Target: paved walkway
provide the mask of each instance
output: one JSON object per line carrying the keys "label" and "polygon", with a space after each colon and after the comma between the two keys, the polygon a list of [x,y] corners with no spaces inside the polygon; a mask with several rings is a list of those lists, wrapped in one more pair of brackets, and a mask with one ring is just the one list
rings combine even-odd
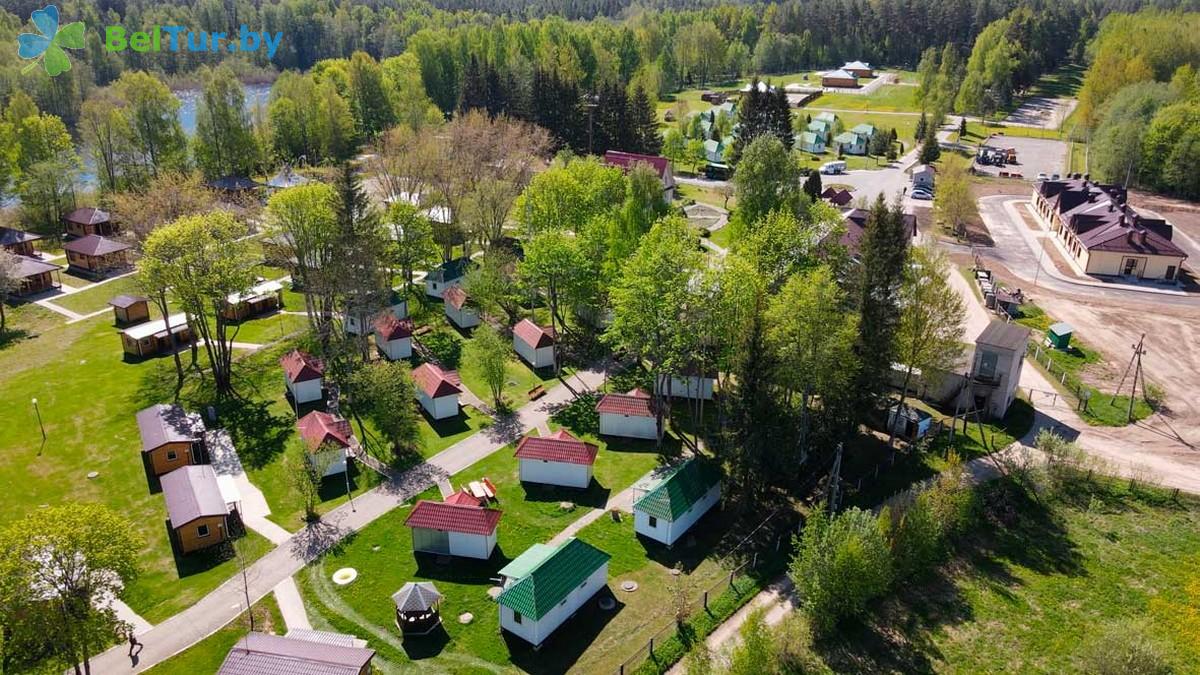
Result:
{"label": "paved walkway", "polygon": [[277,585],[273,590],[276,601],[288,631],[300,629],[307,630],[312,630],[303,602],[293,577],[288,577]]}
{"label": "paved walkway", "polygon": [[613,509],[618,509],[622,512],[632,514],[633,506],[634,488],[653,473],[653,470],[640,478],[627,488],[616,495],[610,496],[603,508],[594,508],[567,526],[547,542],[551,546],[556,545],[575,535],[580,531],[600,518]]}
{"label": "paved walkway", "polygon": [[131,667],[125,646],[119,645],[91,659],[93,672],[104,673],[140,672],[195,644],[222,627],[245,610],[245,596],[256,602],[350,534],[363,528],[434,484],[438,479],[460,471],[489,455],[540,424],[556,410],[574,398],[578,392],[597,389],[605,380],[603,369],[579,371],[553,388],[543,398],[525,405],[514,414],[455,444],[394,480],[379,486],[332,510],[316,522],[291,535],[286,541],[249,566],[245,573],[247,587],[243,590],[241,574],[232,577],[190,607],[154,627],[141,638],[145,646],[136,665]]}
{"label": "paved walkway", "polygon": [[119,619],[131,625],[136,636],[140,636],[150,631],[154,626],[138,614],[131,608],[119,599],[114,599],[111,604]]}
{"label": "paved walkway", "polygon": [[263,536],[277,546],[286,543],[293,534],[267,518],[271,512],[263,493],[251,483],[244,470],[231,438],[225,429],[209,431],[206,440],[212,466],[218,475],[226,475],[232,477],[241,496],[240,515],[245,526]]}

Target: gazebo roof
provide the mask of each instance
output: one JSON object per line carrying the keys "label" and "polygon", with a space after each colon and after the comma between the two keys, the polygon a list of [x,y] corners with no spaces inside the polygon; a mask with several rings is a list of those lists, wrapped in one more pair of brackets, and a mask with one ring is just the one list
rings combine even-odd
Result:
{"label": "gazebo roof", "polygon": [[408,582],[391,597],[394,602],[398,611],[403,612],[422,612],[430,610],[435,605],[442,600],[443,596],[431,582]]}

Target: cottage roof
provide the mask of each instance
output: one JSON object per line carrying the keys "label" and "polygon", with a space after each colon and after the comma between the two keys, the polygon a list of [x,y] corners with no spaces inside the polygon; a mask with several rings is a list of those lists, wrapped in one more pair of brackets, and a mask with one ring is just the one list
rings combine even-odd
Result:
{"label": "cottage roof", "polygon": [[844,131],[833,138],[835,143],[847,145],[856,145],[859,141],[859,136],[851,131]]}
{"label": "cottage roof", "polygon": [[500,510],[478,506],[421,500],[416,505],[403,523],[410,528],[420,528],[477,535],[490,535],[495,532],[502,513]]}
{"label": "cottage roof", "polygon": [[468,295],[465,290],[458,286],[453,286],[443,291],[443,300],[457,310],[461,310],[468,300]]}
{"label": "cottage roof", "polygon": [[816,144],[821,139],[816,133],[810,132],[805,132],[798,135],[801,144],[808,145]]}
{"label": "cottage roof", "polygon": [[476,506],[477,507],[483,504],[482,500],[472,495],[465,489],[461,489],[442,500],[446,503],[460,505]]}
{"label": "cottage roof", "polygon": [[851,132],[857,135],[864,136],[873,136],[876,130],[873,124],[863,123],[852,128]]}
{"label": "cottage roof", "polygon": [[821,134],[825,134],[832,125],[831,121],[820,119],[814,119],[810,122],[809,122],[806,128],[810,131]]}
{"label": "cottage roof", "polygon": [[18,279],[22,279],[62,269],[62,267],[58,265],[22,255],[17,255],[17,265],[15,274]]}
{"label": "cottage roof", "polygon": [[442,600],[443,596],[432,582],[406,582],[391,598],[400,612],[422,612],[427,611]]}
{"label": "cottage roof", "polygon": [[851,62],[847,62],[841,69],[847,71],[856,70],[870,70],[871,68],[868,64],[861,61],[855,61]]}
{"label": "cottage roof", "polygon": [[651,417],[655,416],[653,403],[650,395],[639,388],[635,388],[624,394],[614,393],[607,394],[596,404],[596,412],[603,414],[618,414],[626,416]]}
{"label": "cottage roof", "polygon": [[183,466],[161,477],[161,485],[170,521],[172,528],[178,528],[201,517],[223,516],[228,514],[228,508],[221,492],[216,473],[211,465],[201,464]]}
{"label": "cottage roof", "polygon": [[837,116],[835,113],[829,112],[821,112],[813,118],[814,121],[818,121],[825,122],[831,125],[836,122]]}
{"label": "cottage roof", "polygon": [[853,200],[853,194],[849,191],[845,189],[838,189],[832,196],[828,197],[829,201],[835,205],[840,206],[844,206],[850,204]]}
{"label": "cottage roof", "polygon": [[846,79],[855,80],[858,78],[853,74],[843,69],[837,69],[839,70],[830,71],[822,74],[822,78],[835,79]]}
{"label": "cottage roof", "polygon": [[[854,208],[844,213],[846,230],[839,239],[839,243],[846,247],[851,254],[856,255],[860,252],[861,240],[865,234],[870,210]],[[918,226],[915,215],[911,213],[904,213],[903,218],[906,230],[913,237],[917,236]]]}
{"label": "cottage roof", "polygon": [[237,642],[229,652],[216,675],[358,675],[374,656],[375,651],[364,647],[352,647],[292,637],[284,637],[255,632],[251,632]]}
{"label": "cottage roof", "polygon": [[451,282],[464,276],[470,264],[470,260],[464,257],[442,263],[429,272],[427,278],[434,281],[443,282]]}
{"label": "cottage roof", "polygon": [[528,459],[586,465],[594,464],[598,451],[598,447],[580,440],[564,429],[560,430],[546,437],[526,436],[519,441],[514,456],[520,459]]}
{"label": "cottage roof", "polygon": [[1069,323],[1059,321],[1053,324],[1049,327],[1048,331],[1058,336],[1068,335],[1073,333],[1073,328]]}
{"label": "cottage roof", "polygon": [[283,189],[309,183],[310,179],[300,174],[296,173],[289,167],[285,167],[267,181],[267,186],[277,189]]}
{"label": "cottage roof", "polygon": [[538,620],[565,599],[569,594],[609,561],[610,555],[572,536],[560,545],[518,581],[503,591],[497,598],[498,603],[534,620]]}
{"label": "cottage roof", "polygon": [[230,192],[250,190],[257,188],[264,186],[263,185],[245,176],[229,175],[205,182],[207,186],[212,189]]}
{"label": "cottage roof", "polygon": [[136,304],[144,302],[148,302],[148,299],[142,296],[124,294],[113,297],[108,303],[109,305],[117,308],[126,309]]}
{"label": "cottage roof", "polygon": [[523,319],[513,327],[513,335],[528,345],[536,349],[553,345],[555,340],[555,336],[553,328],[539,326],[528,319]]}
{"label": "cottage roof", "polygon": [[318,379],[323,377],[324,365],[320,360],[305,352],[298,350],[294,350],[281,357],[280,363],[288,380],[294,383]]}
{"label": "cottage roof", "polygon": [[461,380],[457,372],[452,370],[444,370],[434,363],[426,362],[412,371],[413,378],[418,388],[431,398],[438,398],[451,395],[461,394]]}
{"label": "cottage roof", "polygon": [[252,301],[264,297],[277,294],[283,290],[283,284],[277,280],[264,280],[255,284],[244,292],[235,292],[228,295],[226,299],[227,303],[231,305],[236,305],[242,302]]}
{"label": "cottage roof", "polygon": [[982,331],[975,341],[977,345],[986,345],[1023,353],[1026,347],[1031,330],[1019,324],[994,320]]}
{"label": "cottage roof", "polygon": [[695,459],[689,459],[674,468],[650,490],[634,503],[634,509],[642,511],[656,517],[674,521],[698,501],[715,485],[719,483],[721,475],[718,469],[710,463]]}
{"label": "cottage roof", "polygon": [[919,164],[914,166],[912,170],[912,175],[915,176],[919,174],[923,174],[927,173],[931,174],[935,174],[937,170],[933,166],[925,164]]}
{"label": "cottage roof", "polygon": [[153,336],[158,337],[167,337],[167,331],[166,325],[169,321],[172,333],[178,333],[188,328],[184,312],[169,315],[167,321],[160,319],[144,323],[124,329],[120,332],[131,339],[139,341],[145,338]]}
{"label": "cottage roof", "polygon": [[129,244],[97,235],[92,234],[81,237],[68,242],[63,245],[63,250],[87,256],[101,256],[126,250],[132,247]]}
{"label": "cottage roof", "polygon": [[558,547],[536,542],[498,571],[499,576],[511,579],[520,579],[528,575],[532,570],[536,568],[556,551]]}
{"label": "cottage roof", "polygon": [[42,236],[34,233],[2,226],[0,226],[0,247],[7,247],[34,241],[42,239]]}
{"label": "cottage roof", "polygon": [[93,225],[107,223],[110,219],[109,213],[100,209],[92,207],[83,207],[75,210],[63,217],[65,221],[82,225]]}
{"label": "cottage roof", "polygon": [[136,419],[142,443],[142,452],[148,452],[170,443],[193,443],[201,441],[204,437],[205,425],[199,414],[186,412],[181,406],[170,404],[156,404],[137,412]]}
{"label": "cottage roof", "polygon": [[411,319],[399,319],[390,311],[384,311],[377,316],[373,324],[377,338],[387,341],[391,341],[411,337],[414,331],[414,325]]}
{"label": "cottage roof", "polygon": [[664,157],[610,150],[605,152],[604,159],[605,163],[609,165],[619,167],[626,171],[631,170],[636,164],[643,163],[652,167],[664,180],[670,169],[670,161]]}
{"label": "cottage roof", "polygon": [[315,450],[328,443],[344,448],[353,446],[353,433],[349,421],[322,411],[313,410],[298,420],[296,424],[300,435],[311,450]]}

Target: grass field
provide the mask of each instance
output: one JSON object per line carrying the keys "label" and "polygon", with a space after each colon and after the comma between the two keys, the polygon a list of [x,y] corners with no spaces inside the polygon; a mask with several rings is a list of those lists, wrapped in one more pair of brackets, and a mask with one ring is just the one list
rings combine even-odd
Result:
{"label": "grass field", "polygon": [[[827,664],[837,672],[1058,673],[1088,672],[1082,661],[1113,628],[1132,642],[1147,641],[1155,644],[1175,673],[1200,673],[1200,623],[1195,612],[1200,592],[1200,506],[1188,496],[1178,502],[1129,491],[1125,481],[1084,490],[1065,501],[1052,498],[1039,503],[1027,498],[1016,502],[1015,522],[981,528],[961,549],[967,552],[924,579],[911,579],[899,584],[898,597],[874,605],[864,622],[844,625],[833,639],[817,647]],[[1129,622],[1145,624],[1141,633],[1129,633]]]}
{"label": "grass field", "polygon": [[117,295],[126,294],[135,295],[140,294],[135,274],[108,281],[109,282],[68,295],[64,295],[53,299],[54,303],[66,309],[82,314],[87,314],[107,308],[109,300]]}
{"label": "grass field", "polygon": [[824,93],[806,105],[804,109],[822,109],[920,113],[920,106],[916,99],[917,87],[902,85],[885,85],[866,95],[842,93]]}
{"label": "grass field", "polygon": [[[194,675],[202,673],[214,673],[219,669],[230,649],[244,636],[249,632],[250,614],[245,612],[212,635],[144,672],[154,675]],[[252,607],[255,631],[280,635],[286,634],[287,629],[273,594],[269,594]]]}

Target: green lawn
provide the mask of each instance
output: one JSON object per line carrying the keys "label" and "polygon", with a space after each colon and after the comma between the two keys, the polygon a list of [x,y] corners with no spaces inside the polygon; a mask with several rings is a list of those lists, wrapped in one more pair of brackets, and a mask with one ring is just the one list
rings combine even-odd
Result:
{"label": "green lawn", "polygon": [[1190,496],[1178,502],[1129,494],[1126,481],[1077,493],[1068,502],[1051,498],[1040,504],[1027,498],[1014,500],[1015,519],[1000,526],[984,526],[959,549],[966,552],[925,579],[907,579],[898,586],[897,597],[873,604],[864,622],[843,625],[833,639],[817,646],[826,663],[837,672],[1060,673],[1086,672],[1081,662],[1107,631],[1131,621],[1145,623],[1144,635],[1129,636],[1132,641],[1153,640],[1175,673],[1200,673],[1200,624],[1195,613],[1200,591],[1200,505]]}
{"label": "green lawn", "polygon": [[87,314],[107,308],[109,300],[118,295],[127,294],[134,295],[141,294],[135,275],[130,275],[68,295],[64,295],[53,299],[54,303],[66,309],[82,314]]}
{"label": "green lawn", "polygon": [[[245,320],[238,325],[235,338],[237,342],[264,344],[280,340],[290,335],[306,330],[309,322],[305,316],[273,312],[266,315]],[[303,311],[302,303],[295,311]]]}
{"label": "green lawn", "polygon": [[888,112],[905,112],[920,113],[920,106],[916,99],[917,87],[901,85],[885,85],[866,95],[842,93],[823,93],[804,107],[812,109],[854,110]]}
{"label": "green lawn", "polygon": [[[244,612],[235,619],[212,635],[145,671],[154,675],[194,675],[204,673],[214,673],[219,669],[231,648],[244,636],[249,632],[250,622],[249,613]],[[268,594],[252,607],[255,631],[282,635],[287,633],[287,629],[273,594]]]}
{"label": "green lawn", "polygon": [[722,248],[728,249],[732,243],[732,229],[727,225],[711,233],[709,237],[713,243]]}
{"label": "green lawn", "polygon": [[1083,77],[1086,70],[1084,66],[1077,64],[1068,64],[1040,77],[1028,93],[1029,96],[1064,98],[1072,98],[1076,96],[1082,84]]}
{"label": "green lawn", "polygon": [[491,425],[493,421],[490,417],[470,406],[460,406],[460,414],[454,418],[434,420],[422,412],[421,427],[421,437],[422,441],[421,454],[425,457],[431,457],[457,442],[466,438]]}
{"label": "green lawn", "polygon": [[715,189],[687,183],[677,183],[676,188],[677,198],[683,200],[690,199],[696,202],[731,210],[736,207],[737,199],[731,194],[728,200]]}
{"label": "green lawn", "polygon": [[[41,505],[74,501],[102,503],[127,518],[147,543],[140,556],[142,576],[128,587],[124,600],[151,622],[161,620],[186,607],[233,574],[237,567],[234,560],[219,560],[203,556],[189,556],[177,565],[169,544],[162,495],[150,493],[138,448],[140,444],[134,416],[139,409],[163,400],[164,382],[168,392],[173,373],[169,359],[157,359],[135,364],[123,361],[119,339],[105,317],[83,322],[40,326],[32,336],[0,347],[0,447],[4,448],[4,462],[0,464],[0,483],[6,496],[0,505],[0,517],[10,521]],[[247,560],[256,559],[270,547],[265,540],[253,534],[243,540]],[[15,323],[42,324],[41,313],[21,306]],[[44,447],[30,399],[37,398],[48,438]],[[85,474],[97,470],[98,477],[89,481]]]}

